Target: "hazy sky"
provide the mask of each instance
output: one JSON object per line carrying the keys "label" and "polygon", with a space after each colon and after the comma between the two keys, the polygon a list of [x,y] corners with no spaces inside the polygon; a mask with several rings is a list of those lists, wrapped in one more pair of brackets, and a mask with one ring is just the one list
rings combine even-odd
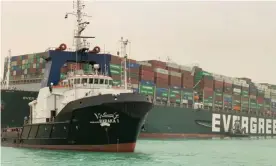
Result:
{"label": "hazy sky", "polygon": [[[119,47],[119,40],[121,36],[128,38],[131,42],[131,50],[130,54],[131,58],[142,60],[155,59],[159,58],[164,61],[168,55],[174,61],[184,65],[189,64],[197,63],[203,68],[208,71],[234,77],[249,77],[258,82],[266,82],[276,84],[276,2],[137,2],[120,2],[86,1],[86,13],[94,17],[89,18],[91,25],[85,30],[85,35],[96,36],[96,39],[91,40],[91,45],[99,45],[103,50],[104,44],[107,51],[115,54]],[[1,60],[3,61],[10,47],[13,55],[25,54],[44,51],[49,47],[54,47],[63,42],[72,47],[74,24],[75,18],[71,16],[67,19],[64,18],[65,13],[73,10],[72,1],[62,1],[58,2],[48,1],[38,1],[40,2],[29,1],[9,2],[2,2],[1,49]],[[3,70],[1,66],[1,76]]]}

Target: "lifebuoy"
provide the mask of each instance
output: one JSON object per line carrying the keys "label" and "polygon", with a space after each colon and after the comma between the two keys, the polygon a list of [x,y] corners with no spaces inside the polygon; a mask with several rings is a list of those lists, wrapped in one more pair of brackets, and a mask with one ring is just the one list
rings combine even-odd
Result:
{"label": "lifebuoy", "polygon": [[60,43],[59,49],[62,50],[66,50],[67,48],[66,44],[62,43],[61,45]]}
{"label": "lifebuoy", "polygon": [[92,51],[89,52],[91,53],[96,53],[96,54],[100,52],[100,48],[101,47],[98,46],[94,47]]}

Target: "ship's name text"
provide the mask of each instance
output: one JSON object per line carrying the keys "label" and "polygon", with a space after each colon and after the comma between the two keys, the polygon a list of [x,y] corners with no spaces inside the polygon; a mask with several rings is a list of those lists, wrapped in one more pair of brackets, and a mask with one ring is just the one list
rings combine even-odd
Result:
{"label": "ship's name text", "polygon": [[239,120],[241,127],[241,128],[245,128],[246,133],[255,134],[265,134],[269,135],[272,134],[276,134],[276,119],[262,118],[251,117],[241,116],[230,115],[222,114],[212,114],[212,132],[229,132],[231,129],[236,120]]}

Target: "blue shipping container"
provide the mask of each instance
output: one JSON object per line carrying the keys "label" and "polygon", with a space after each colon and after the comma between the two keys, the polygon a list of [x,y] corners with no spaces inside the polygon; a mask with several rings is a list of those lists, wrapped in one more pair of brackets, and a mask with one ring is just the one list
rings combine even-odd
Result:
{"label": "blue shipping container", "polygon": [[141,85],[145,85],[154,86],[155,85],[153,81],[149,81],[141,80],[140,83]]}
{"label": "blue shipping container", "polygon": [[12,56],[11,59],[11,61],[17,61],[17,56]]}
{"label": "blue shipping container", "polygon": [[139,68],[140,66],[140,64],[132,63],[127,63],[127,68]]}
{"label": "blue shipping container", "polygon": [[156,88],[156,95],[159,96],[164,96],[165,93],[166,95],[165,96],[169,95],[168,94],[168,89],[164,88]]}

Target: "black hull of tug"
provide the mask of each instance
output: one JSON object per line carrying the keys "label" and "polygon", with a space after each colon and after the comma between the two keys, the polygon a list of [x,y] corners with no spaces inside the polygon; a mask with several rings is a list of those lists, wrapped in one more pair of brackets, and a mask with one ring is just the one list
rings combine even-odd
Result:
{"label": "black hull of tug", "polygon": [[16,134],[11,135],[11,133],[2,133],[2,146],[9,146],[35,148],[70,150],[98,151],[115,152],[133,152],[135,148],[137,138],[140,132],[141,127],[147,114],[152,109],[152,103],[147,101],[146,97],[138,94],[120,94],[116,99],[111,95],[104,95],[80,99],[67,104],[61,112],[56,116],[55,121],[51,123],[24,125],[19,137],[16,138]]}

